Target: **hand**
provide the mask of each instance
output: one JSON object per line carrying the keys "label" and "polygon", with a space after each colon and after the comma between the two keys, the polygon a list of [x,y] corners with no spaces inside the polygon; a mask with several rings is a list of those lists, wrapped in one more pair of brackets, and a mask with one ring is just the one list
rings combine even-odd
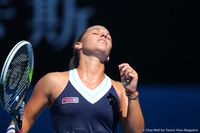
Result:
{"label": "hand", "polygon": [[128,63],[122,63],[124,64],[120,64],[119,67],[119,68],[121,79],[122,84],[124,88],[128,91],[132,91],[136,90],[137,86],[138,79],[138,75],[136,71],[131,67],[130,66]]}

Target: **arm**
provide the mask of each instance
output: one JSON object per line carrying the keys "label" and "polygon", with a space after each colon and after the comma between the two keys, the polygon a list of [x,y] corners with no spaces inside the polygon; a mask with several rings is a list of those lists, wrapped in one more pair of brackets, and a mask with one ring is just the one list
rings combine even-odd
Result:
{"label": "arm", "polygon": [[[120,99],[121,107],[120,106],[121,112],[121,119],[122,125],[124,132],[129,133],[142,133],[144,128],[144,121],[138,98],[132,99],[127,97],[125,91],[126,90],[129,91],[135,91],[137,87],[138,77],[137,73],[127,64],[124,63],[124,64],[119,65],[119,67],[121,78],[122,83],[120,89],[121,87],[123,91],[121,91]],[[132,96],[136,96],[140,93],[136,92],[132,94]],[[123,89],[125,88],[125,90]]]}
{"label": "arm", "polygon": [[[50,74],[48,74],[39,80],[34,89],[32,95],[29,100],[24,109],[23,120],[22,126],[23,128],[23,133],[27,133],[30,129],[36,119],[38,115],[46,106],[50,104],[50,102],[49,97],[51,93],[52,83],[51,81],[52,79]],[[11,126],[12,125],[15,123],[11,122]]]}

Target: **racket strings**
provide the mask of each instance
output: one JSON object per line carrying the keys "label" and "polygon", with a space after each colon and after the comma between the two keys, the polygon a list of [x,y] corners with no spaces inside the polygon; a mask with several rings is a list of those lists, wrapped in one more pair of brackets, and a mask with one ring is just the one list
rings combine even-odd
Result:
{"label": "racket strings", "polygon": [[29,83],[29,66],[31,65],[29,59],[28,51],[26,46],[22,46],[17,52],[13,58],[7,72],[6,79],[4,84],[5,92],[4,90],[5,104],[8,109],[14,108],[18,103],[18,102],[21,98],[24,91],[27,87]]}

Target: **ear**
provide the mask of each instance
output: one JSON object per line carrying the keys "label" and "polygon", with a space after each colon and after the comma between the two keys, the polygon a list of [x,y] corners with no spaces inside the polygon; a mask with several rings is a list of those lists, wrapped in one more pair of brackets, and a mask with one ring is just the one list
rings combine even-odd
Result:
{"label": "ear", "polygon": [[80,50],[82,49],[82,43],[80,42],[76,42],[75,47],[75,49],[79,51]]}
{"label": "ear", "polygon": [[109,55],[106,59],[106,61],[107,63],[110,59]]}

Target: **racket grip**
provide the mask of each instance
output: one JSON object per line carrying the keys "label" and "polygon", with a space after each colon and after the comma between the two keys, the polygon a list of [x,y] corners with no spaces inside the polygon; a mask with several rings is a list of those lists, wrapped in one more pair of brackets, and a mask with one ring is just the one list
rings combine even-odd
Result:
{"label": "racket grip", "polygon": [[21,128],[18,132],[16,129],[15,133],[23,133],[23,128]]}

